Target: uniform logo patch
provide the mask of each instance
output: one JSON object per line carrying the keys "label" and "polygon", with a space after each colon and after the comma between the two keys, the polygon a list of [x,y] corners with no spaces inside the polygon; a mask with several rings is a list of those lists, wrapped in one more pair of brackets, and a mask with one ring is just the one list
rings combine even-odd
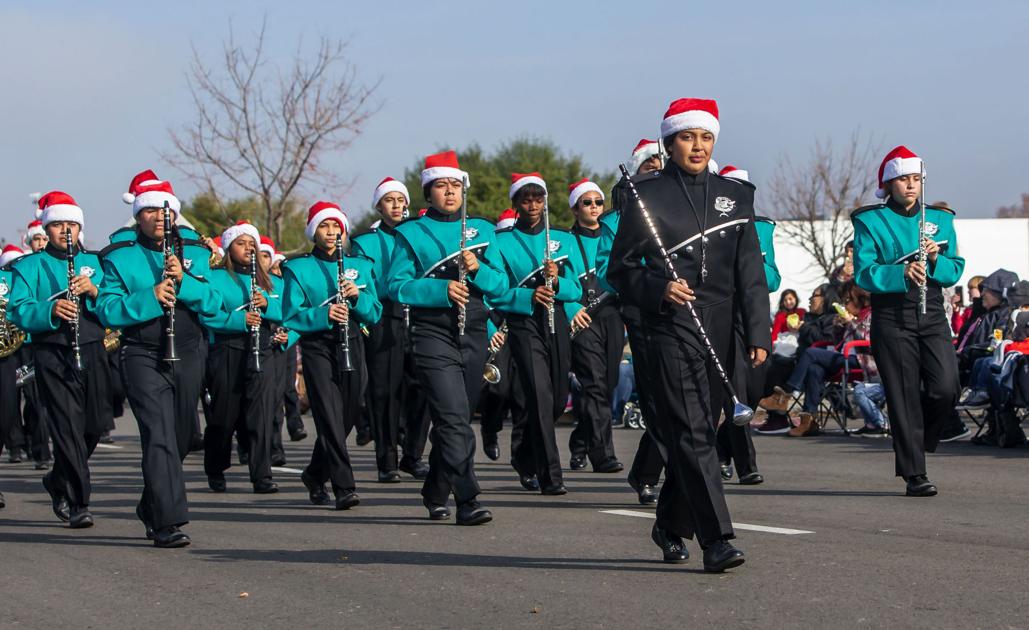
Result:
{"label": "uniform logo patch", "polygon": [[79,274],[88,278],[91,278],[95,273],[95,269],[89,266],[83,266],[79,268]]}
{"label": "uniform logo patch", "polygon": [[924,234],[929,237],[936,235],[939,231],[939,227],[937,224],[926,221],[924,229]]}
{"label": "uniform logo patch", "polygon": [[5,296],[9,293],[9,288],[6,282],[0,282],[0,297]]}
{"label": "uniform logo patch", "polygon": [[560,241],[552,240],[549,243],[549,253],[555,253],[560,249],[561,245]]}
{"label": "uniform logo patch", "polygon": [[193,260],[189,258],[187,258],[183,260],[183,265],[184,269],[188,271],[192,268]]}
{"label": "uniform logo patch", "polygon": [[349,268],[344,271],[344,278],[348,280],[352,281],[358,278],[359,274],[358,270],[354,268]]}
{"label": "uniform logo patch", "polygon": [[470,227],[466,229],[465,234],[466,239],[472,239],[476,238],[479,232],[477,228]]}
{"label": "uniform logo patch", "polygon": [[714,204],[716,211],[719,212],[722,217],[728,216],[735,208],[736,202],[726,197],[717,197]]}

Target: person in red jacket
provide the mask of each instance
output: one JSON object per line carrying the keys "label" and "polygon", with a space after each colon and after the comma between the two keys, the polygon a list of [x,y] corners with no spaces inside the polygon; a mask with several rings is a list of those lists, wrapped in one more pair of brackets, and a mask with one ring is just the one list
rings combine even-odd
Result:
{"label": "person in red jacket", "polygon": [[787,319],[789,315],[796,314],[799,321],[803,321],[806,311],[804,308],[799,308],[799,298],[797,292],[792,289],[784,289],[781,294],[778,309],[773,320],[772,333],[773,344],[780,333],[791,330],[788,325]]}

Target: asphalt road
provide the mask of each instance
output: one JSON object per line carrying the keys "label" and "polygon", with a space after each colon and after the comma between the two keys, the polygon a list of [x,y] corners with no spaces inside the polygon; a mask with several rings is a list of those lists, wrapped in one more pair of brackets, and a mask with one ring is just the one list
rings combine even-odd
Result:
{"label": "asphalt road", "polygon": [[[566,473],[569,495],[552,499],[523,491],[508,466],[478,457],[484,504],[494,510],[494,523],[474,529],[426,520],[415,480],[385,486],[376,483],[372,447],[353,448],[362,505],[347,513],[309,505],[297,473],[276,473],[282,492],[269,496],[253,496],[242,467],[230,470],[228,494],[209,493],[197,454],[186,459],[193,545],[182,550],[158,550],[145,540],[132,510],[142,483],[135,423],[129,417],[119,420],[116,449],[100,449],[92,458],[94,529],[71,531],[56,521],[32,465],[0,463],[0,486],[9,504],[0,513],[0,628],[278,627],[343,628],[599,628],[674,627],[700,623],[725,627],[989,627],[1027,627],[1029,563],[1029,450],[1005,451],[963,443],[945,445],[930,460],[930,475],[942,492],[934,499],[907,499],[894,473],[889,441],[840,436],[812,438],[758,437],[759,464],[768,481],[759,487],[726,486],[735,523],[811,532],[787,534],[740,528],[737,543],[748,554],[745,566],[723,575],[704,575],[695,543],[689,565],[665,566],[649,537],[652,510],[638,505],[622,474]],[[624,462],[631,460],[639,432],[616,430],[617,450]],[[313,444],[312,438],[287,446],[290,467],[301,468]],[[559,443],[567,443],[568,427],[560,428]]]}

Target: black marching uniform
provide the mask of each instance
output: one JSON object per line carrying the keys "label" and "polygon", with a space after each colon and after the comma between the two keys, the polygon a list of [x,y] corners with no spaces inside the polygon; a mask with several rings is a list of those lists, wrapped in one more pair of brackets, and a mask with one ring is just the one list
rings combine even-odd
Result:
{"label": "black marching uniform", "polygon": [[[44,250],[18,259],[13,266],[13,284],[9,316],[13,323],[34,336],[33,349],[37,388],[50,425],[50,433],[54,446],[54,468],[43,480],[56,505],[62,497],[67,501],[73,526],[87,525],[77,518],[89,506],[91,489],[88,461],[102,434],[114,427],[109,397],[110,375],[103,343],[105,332],[96,315],[96,300],[84,295],[79,296],[79,353],[83,369],[77,369],[74,362],[72,326],[52,314],[53,300],[66,298],[68,285],[68,254],[51,243]],[[85,275],[99,285],[103,276],[97,254],[73,247],[75,275]]]}
{"label": "black marching uniform", "polygon": [[[703,548],[735,536],[722,489],[715,443],[715,425],[722,398],[722,384],[709,378],[709,356],[688,311],[662,299],[669,279],[666,264],[636,204],[627,205],[613,244],[607,277],[623,300],[641,308],[649,372],[657,414],[646,422],[666,456],[666,479],[658,501],[657,527],[678,537],[697,538]],[[733,309],[740,302],[747,346],[770,348],[769,308],[767,290],[754,222],[752,188],[705,171],[693,176],[671,162],[663,170],[633,178],[679,274],[696,292],[696,306],[717,353],[722,357],[734,334]]]}
{"label": "black marching uniform", "polygon": [[163,241],[155,241],[137,230],[136,240],[115,242],[101,252],[104,276],[97,302],[97,315],[105,326],[122,330],[121,359],[127,397],[140,431],[144,488],[136,513],[147,528],[148,537],[156,534],[161,544],[161,532],[188,523],[186,492],[181,461],[187,456],[197,417],[197,405],[203,380],[207,346],[207,333],[200,321],[199,316],[214,316],[221,308],[221,299],[194,270],[206,270],[207,255],[201,264],[183,262],[184,269],[174,308],[176,362],[164,361],[163,351],[167,322],[166,309],[157,301],[153,288],[162,280],[165,263]]}

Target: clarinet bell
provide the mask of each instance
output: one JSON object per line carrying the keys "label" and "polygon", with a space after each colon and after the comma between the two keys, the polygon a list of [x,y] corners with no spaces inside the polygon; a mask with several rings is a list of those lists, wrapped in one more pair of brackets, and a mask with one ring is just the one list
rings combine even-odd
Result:
{"label": "clarinet bell", "polygon": [[347,349],[342,352],[340,368],[342,372],[350,372],[354,371],[354,367],[349,349]]}
{"label": "clarinet bell", "polygon": [[750,423],[754,416],[754,410],[750,407],[744,404],[737,399],[734,402],[733,419],[733,423],[738,426],[745,426]]}

